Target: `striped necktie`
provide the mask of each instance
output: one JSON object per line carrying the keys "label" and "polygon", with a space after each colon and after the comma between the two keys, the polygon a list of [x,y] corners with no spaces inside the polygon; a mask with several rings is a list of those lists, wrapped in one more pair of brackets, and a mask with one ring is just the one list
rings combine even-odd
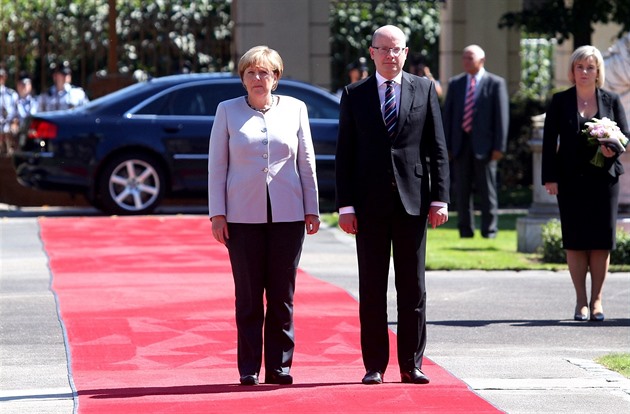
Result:
{"label": "striped necktie", "polygon": [[392,139],[395,137],[396,133],[397,115],[396,102],[396,98],[394,90],[394,81],[390,80],[385,82],[387,86],[386,86],[384,106],[384,119],[385,123],[388,133],[389,138]]}
{"label": "striped necktie", "polygon": [[474,97],[475,93],[476,81],[475,77],[471,77],[470,83],[465,100],[464,109],[464,113],[462,123],[462,128],[465,132],[469,134],[471,132],[472,128],[473,113],[475,100]]}

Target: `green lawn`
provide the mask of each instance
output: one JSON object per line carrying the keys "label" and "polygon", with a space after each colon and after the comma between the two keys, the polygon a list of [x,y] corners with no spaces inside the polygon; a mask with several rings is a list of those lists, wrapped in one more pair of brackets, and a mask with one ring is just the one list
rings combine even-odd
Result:
{"label": "green lawn", "polygon": [[[566,264],[550,264],[542,263],[540,254],[527,254],[517,252],[516,220],[523,215],[513,214],[501,215],[499,221],[500,230],[496,239],[483,239],[477,231],[474,238],[460,239],[457,227],[457,218],[455,213],[449,212],[449,220],[446,224],[435,229],[429,228],[427,234],[427,245],[426,268],[430,270],[456,270],[466,269],[489,270],[533,270],[537,269],[554,270],[566,269]],[[323,222],[336,227],[338,217],[336,213],[322,215]]]}
{"label": "green lawn", "polygon": [[628,378],[630,378],[630,354],[626,353],[617,353],[615,354],[609,354],[597,359],[596,362],[600,364],[613,371],[618,372]]}
{"label": "green lawn", "polygon": [[[567,270],[566,263],[545,263],[541,261],[542,256],[537,253],[525,253],[517,252],[517,241],[516,220],[524,214],[501,214],[499,220],[499,232],[496,239],[483,239],[477,230],[474,238],[460,239],[457,227],[457,214],[449,211],[449,220],[446,224],[435,229],[429,228],[427,235],[427,245],[426,266],[427,270],[462,270],[466,269],[489,270]],[[336,226],[338,218],[336,213],[322,215],[322,220],[330,226]],[[610,265],[610,272],[630,271],[630,265]],[[475,217],[479,228],[479,217]]]}
{"label": "green lawn", "polygon": [[499,231],[496,239],[484,239],[477,230],[474,238],[460,238],[457,226],[457,216],[451,212],[448,223],[435,229],[429,228],[427,235],[427,245],[426,266],[428,270],[449,270],[468,269],[491,270],[555,270],[566,269],[566,264],[558,264],[542,263],[540,254],[527,254],[517,252],[516,220],[523,215],[513,214],[501,215],[499,221]]}

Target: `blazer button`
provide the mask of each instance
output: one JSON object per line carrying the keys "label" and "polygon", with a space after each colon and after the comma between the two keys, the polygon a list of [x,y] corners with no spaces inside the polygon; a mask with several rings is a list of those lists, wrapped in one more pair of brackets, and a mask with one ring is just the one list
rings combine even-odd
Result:
{"label": "blazer button", "polygon": [[266,173],[270,170],[266,167],[264,168],[263,168],[262,172]]}
{"label": "blazer button", "polygon": [[269,158],[268,157],[268,153],[267,155],[266,153],[261,156],[265,159]]}
{"label": "blazer button", "polygon": [[263,133],[266,133],[267,132],[267,128],[265,128],[261,129],[262,134]]}
{"label": "blazer button", "polygon": [[265,138],[262,142],[263,145],[267,145],[268,144],[268,140],[266,139]]}

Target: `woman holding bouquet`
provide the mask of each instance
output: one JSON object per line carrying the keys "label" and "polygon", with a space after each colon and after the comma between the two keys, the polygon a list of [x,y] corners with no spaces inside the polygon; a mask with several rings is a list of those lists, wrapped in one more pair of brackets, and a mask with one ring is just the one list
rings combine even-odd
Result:
{"label": "woman holding bouquet", "polygon": [[[566,251],[567,262],[576,294],[575,320],[603,321],[602,289],[608,270],[611,250],[615,248],[616,225],[619,193],[619,176],[624,172],[619,156],[627,142],[628,128],[624,110],[618,96],[601,88],[604,83],[605,72],[603,58],[599,50],[592,46],[582,46],[574,51],[571,57],[569,79],[575,86],[554,95],[546,114],[543,139],[542,170],[542,181],[548,193],[557,196],[561,222],[563,247]],[[601,135],[621,142],[622,146],[617,148],[609,142],[601,143],[588,132],[594,122]],[[586,280],[589,271],[591,278],[590,303],[587,295]]]}

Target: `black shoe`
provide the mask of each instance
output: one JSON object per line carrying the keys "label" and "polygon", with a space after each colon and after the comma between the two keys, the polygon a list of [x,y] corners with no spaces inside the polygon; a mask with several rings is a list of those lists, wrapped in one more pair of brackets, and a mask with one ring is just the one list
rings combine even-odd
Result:
{"label": "black shoe", "polygon": [[254,385],[258,385],[259,383],[258,375],[256,374],[252,374],[250,375],[242,375],[240,378],[240,384],[243,385],[250,386]]}
{"label": "black shoe", "polygon": [[273,371],[265,374],[265,382],[266,384],[289,385],[293,383],[293,379],[291,375],[287,373],[281,372],[277,372]]}
{"label": "black shoe", "polygon": [[590,321],[597,322],[602,322],[605,320],[605,316],[603,312],[601,310],[599,311],[595,311],[592,305],[592,304],[589,303],[590,315]]}
{"label": "black shoe", "polygon": [[604,313],[600,312],[595,312],[597,313],[591,313],[590,317],[590,321],[597,322],[602,322],[605,320],[605,316]]}
{"label": "black shoe", "polygon": [[[588,312],[585,308],[587,307],[585,306],[576,305],[575,309],[574,318],[575,321],[587,321],[589,317],[588,316]],[[583,309],[586,313],[582,313]]]}
{"label": "black shoe", "polygon": [[362,380],[362,383],[366,385],[381,384],[383,383],[383,375],[380,371],[376,370],[369,370],[365,375]]}
{"label": "black shoe", "polygon": [[401,372],[401,382],[403,383],[424,384],[428,384],[430,381],[428,377],[418,368],[413,368],[412,370],[408,371]]}

